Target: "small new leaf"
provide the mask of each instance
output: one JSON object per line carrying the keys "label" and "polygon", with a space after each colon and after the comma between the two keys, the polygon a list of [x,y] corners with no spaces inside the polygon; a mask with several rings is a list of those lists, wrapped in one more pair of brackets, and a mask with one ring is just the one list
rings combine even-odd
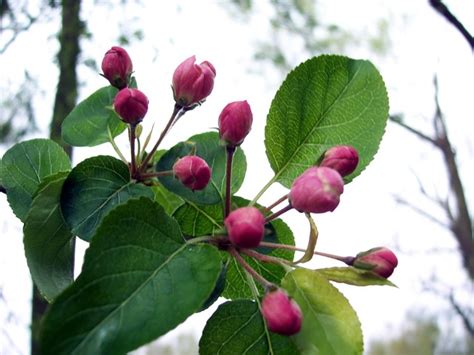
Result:
{"label": "small new leaf", "polygon": [[327,268],[314,270],[317,272],[328,280],[336,282],[343,283],[356,286],[369,286],[373,285],[390,286],[396,287],[397,286],[387,279],[379,276],[369,270],[358,269],[353,267],[335,267],[331,268]]}

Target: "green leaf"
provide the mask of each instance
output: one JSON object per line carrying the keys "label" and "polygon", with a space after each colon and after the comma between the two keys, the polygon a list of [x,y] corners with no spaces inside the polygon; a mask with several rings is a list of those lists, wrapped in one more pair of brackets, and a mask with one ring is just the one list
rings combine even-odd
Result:
{"label": "green leaf", "polygon": [[46,178],[39,187],[24,224],[24,244],[27,261],[33,280],[40,292],[48,301],[52,300],[69,285],[73,282],[73,276],[72,267],[74,260],[72,241],[73,236],[70,232],[61,212],[60,205],[60,198],[63,185],[68,173],[62,172]]}
{"label": "green leaf", "polygon": [[184,204],[184,201],[180,197],[173,193],[168,190],[161,185],[151,187],[154,194],[154,200],[160,204],[165,210],[169,215],[174,215],[173,214],[178,208]]}
{"label": "green leaf", "polygon": [[108,127],[114,138],[126,129],[126,124],[122,122],[113,109],[113,101],[118,90],[114,87],[108,86],[100,89],[78,104],[66,117],[62,125],[62,136],[65,142],[74,146],[95,146],[109,141]]}
{"label": "green leaf", "polygon": [[351,59],[346,57],[330,55],[325,55],[313,58],[301,64],[289,73],[273,100],[267,119],[265,134],[266,153],[275,174],[274,180],[289,188],[295,178],[306,169],[315,164],[323,153],[329,148],[335,145],[352,145],[359,151],[359,164],[355,172],[345,178],[347,183],[359,174],[369,163],[377,151],[383,134],[388,116],[388,98],[383,80],[376,68],[368,61]]}
{"label": "green leaf", "polygon": [[294,262],[295,265],[299,263],[304,263],[309,261],[313,258],[316,245],[319,234],[317,227],[310,213],[305,213],[305,215],[309,223],[310,227],[310,233],[307,246],[303,256],[301,258]]}
{"label": "green leaf", "polygon": [[219,254],[215,248],[208,245],[186,244],[175,221],[155,202],[146,198],[134,199],[112,210],[104,219],[93,238],[87,251],[82,272],[78,279],[54,301],[44,319],[40,336],[40,345],[45,354],[124,354],[170,331],[199,309],[212,292],[221,269]]}
{"label": "green leaf", "polygon": [[16,144],[5,153],[2,159],[1,172],[3,184],[7,191],[7,198],[14,213],[20,220],[24,221],[31,205],[33,196],[39,185],[47,176],[52,175],[58,172],[67,171],[71,170],[71,164],[67,155],[61,147],[50,139],[34,139]]}
{"label": "green leaf", "polygon": [[360,322],[355,312],[345,297],[325,278],[318,273],[307,269],[297,269],[287,274],[281,284],[295,300],[301,308],[303,315],[303,322],[301,331],[292,337],[302,354],[347,355],[363,354],[363,340]]}
{"label": "green leaf", "polygon": [[199,344],[199,355],[212,355],[216,354],[227,355],[241,354],[264,355],[270,354],[287,355],[293,355],[299,352],[289,337],[278,335],[267,330],[257,304],[249,300],[239,300],[237,301],[227,302],[221,305],[208,321],[204,329]]}
{"label": "green leaf", "polygon": [[316,271],[328,280],[341,283],[344,283],[357,286],[384,285],[396,287],[392,282],[368,270],[364,270],[351,267],[333,267],[331,268],[318,269],[314,271]]}
{"label": "green leaf", "polygon": [[[190,137],[186,142],[182,142],[176,145],[163,155],[156,167],[157,171],[163,171],[172,170],[173,165],[178,159],[191,153],[194,148],[196,151],[196,155],[204,159],[212,170],[211,180],[205,189],[198,191],[193,191],[186,187],[178,180],[172,176],[162,177],[159,178],[160,182],[169,190],[189,201],[199,204],[215,204],[224,200],[225,190],[226,148],[221,143],[217,132],[207,132]],[[244,180],[246,169],[246,159],[242,150],[239,147],[234,154],[232,180],[231,189],[232,193],[237,192]]]}
{"label": "green leaf", "polygon": [[[173,216],[179,223],[183,234],[193,237],[207,235],[212,235],[223,229],[223,209],[220,204],[212,205],[199,205],[189,202],[177,209]],[[244,271],[233,258],[228,265],[226,286],[221,296],[231,299],[244,298],[253,298],[252,292],[248,283],[246,275]],[[291,229],[280,218],[271,222],[271,224],[266,226],[268,232],[265,236],[264,240],[270,242],[294,245],[294,238]],[[270,281],[279,284],[286,272],[281,266],[273,264],[258,262],[251,258],[244,256],[245,260]],[[286,259],[287,260],[293,260],[294,252],[282,249],[274,249],[259,247],[255,251],[269,255]],[[239,207],[247,206],[250,201],[233,195],[232,205],[232,209]],[[262,290],[258,284],[260,291]]]}
{"label": "green leaf", "polygon": [[153,200],[153,191],[148,187],[130,181],[128,168],[121,160],[108,156],[97,156],[83,161],[72,170],[65,182],[61,199],[62,212],[73,233],[86,241],[89,241],[105,215],[116,206],[125,202],[129,199],[141,196],[146,196]]}

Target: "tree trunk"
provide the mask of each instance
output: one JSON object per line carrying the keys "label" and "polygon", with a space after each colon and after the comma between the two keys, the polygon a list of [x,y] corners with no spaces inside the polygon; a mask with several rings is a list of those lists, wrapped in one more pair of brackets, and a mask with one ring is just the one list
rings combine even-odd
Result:
{"label": "tree trunk", "polygon": [[[72,147],[63,141],[61,134],[61,125],[64,119],[67,115],[74,107],[76,103],[77,97],[78,82],[76,74],[76,68],[80,51],[79,40],[83,30],[83,24],[80,19],[80,12],[81,0],[62,0],[61,4],[62,8],[62,25],[59,37],[60,49],[58,54],[59,72],[59,78],[54,105],[53,115],[50,128],[50,138],[62,146],[68,155],[72,158]],[[31,354],[34,355],[40,354],[39,350],[38,337],[39,324],[46,310],[48,303],[40,294],[35,286],[33,286],[32,311],[32,319]],[[73,261],[71,267],[72,271],[74,267]]]}

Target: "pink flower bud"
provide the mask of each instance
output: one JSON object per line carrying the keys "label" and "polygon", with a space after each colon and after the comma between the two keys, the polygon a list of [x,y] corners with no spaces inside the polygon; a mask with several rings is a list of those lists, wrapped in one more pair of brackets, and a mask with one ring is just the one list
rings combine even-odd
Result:
{"label": "pink flower bud", "polygon": [[231,212],[227,217],[224,222],[230,241],[236,246],[244,248],[253,248],[258,246],[264,237],[265,226],[265,218],[261,212],[255,207],[242,207]]}
{"label": "pink flower bud", "polygon": [[344,189],[344,183],[339,173],[335,170],[325,167],[310,167],[294,181],[289,194],[289,199],[293,207],[300,212],[315,213],[322,213],[332,211],[338,206],[340,197]]}
{"label": "pink flower bud", "polygon": [[208,184],[210,180],[211,176],[211,170],[205,160],[197,156],[186,156],[176,161],[173,167],[173,172],[176,178],[184,185],[192,190],[201,190],[205,188]]}
{"label": "pink flower bud", "polygon": [[356,168],[358,164],[359,158],[357,150],[351,146],[336,146],[327,150],[321,163],[320,166],[328,167],[338,171],[341,176],[346,176],[352,173]]}
{"label": "pink flower bud", "polygon": [[143,119],[147,112],[148,108],[148,98],[142,92],[137,89],[124,88],[117,93],[114,100],[114,106],[115,110],[119,115],[124,122],[131,124],[137,124]]}
{"label": "pink flower bud", "polygon": [[172,84],[175,102],[182,107],[186,107],[204,100],[212,92],[214,84],[214,79],[216,74],[216,70],[211,63],[205,61],[200,64],[195,64],[196,59],[195,56],[191,56],[179,65],[176,69],[173,75]]}
{"label": "pink flower bud", "polygon": [[292,299],[290,299],[284,290],[279,289],[277,290],[266,294],[262,302],[262,314],[269,330],[275,333],[288,336],[296,334],[300,331],[302,322],[302,313],[298,304]]}
{"label": "pink flower bud", "polygon": [[253,120],[251,109],[247,101],[238,101],[227,104],[221,113],[218,121],[220,138],[226,141],[229,146],[236,146],[240,145],[248,134],[250,132]]}
{"label": "pink flower bud", "polygon": [[356,257],[354,261],[352,266],[362,269],[366,269],[371,271],[375,273],[384,278],[388,278],[393,272],[398,263],[397,257],[392,251],[385,247],[377,247],[364,252],[359,253]]}
{"label": "pink flower bud", "polygon": [[103,76],[108,79],[111,85],[121,89],[127,86],[132,72],[133,68],[132,62],[126,50],[120,47],[115,46],[108,50],[105,55],[102,62],[102,66]]}

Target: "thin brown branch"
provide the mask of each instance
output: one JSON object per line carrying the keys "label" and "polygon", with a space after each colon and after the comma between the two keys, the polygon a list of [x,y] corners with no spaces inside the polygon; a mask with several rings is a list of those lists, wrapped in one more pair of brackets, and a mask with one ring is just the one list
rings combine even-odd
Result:
{"label": "thin brown branch", "polygon": [[412,209],[417,213],[435,223],[446,229],[450,229],[450,226],[440,220],[427,212],[421,208],[412,204],[406,200],[398,196],[393,197],[397,203],[404,205]]}
{"label": "thin brown branch", "polygon": [[449,295],[448,300],[452,307],[455,311],[460,317],[461,318],[465,328],[469,333],[471,337],[474,337],[474,324],[473,319],[474,314],[472,314],[473,312],[468,309],[463,309],[463,307],[458,303],[454,297],[452,291]]}
{"label": "thin brown branch", "polygon": [[421,139],[430,143],[436,146],[438,145],[438,142],[434,139],[425,134],[410,126],[404,123],[404,122],[397,118],[393,116],[389,116],[390,121],[391,121],[399,125],[415,135]]}
{"label": "thin brown branch", "polygon": [[465,27],[441,0],[429,0],[430,5],[442,16],[459,31],[469,44],[472,50],[474,51],[474,38]]}

